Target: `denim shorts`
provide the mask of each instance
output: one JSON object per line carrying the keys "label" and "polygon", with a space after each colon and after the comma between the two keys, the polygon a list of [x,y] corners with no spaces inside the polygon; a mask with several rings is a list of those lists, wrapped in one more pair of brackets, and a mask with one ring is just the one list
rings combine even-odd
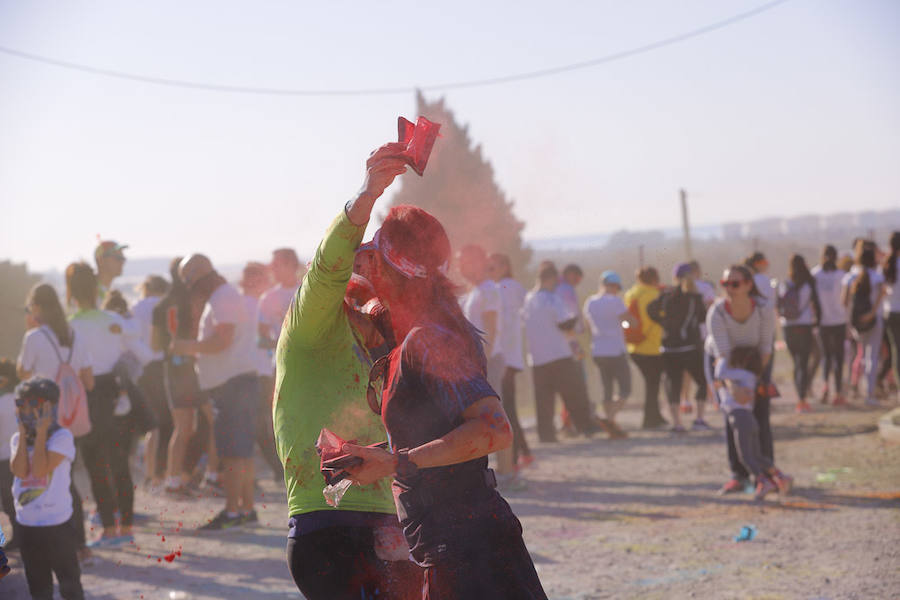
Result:
{"label": "denim shorts", "polygon": [[212,401],[215,414],[214,431],[218,455],[224,458],[251,458],[255,439],[259,397],[260,396],[258,376],[252,372],[233,377],[220,386],[209,390],[209,396]]}

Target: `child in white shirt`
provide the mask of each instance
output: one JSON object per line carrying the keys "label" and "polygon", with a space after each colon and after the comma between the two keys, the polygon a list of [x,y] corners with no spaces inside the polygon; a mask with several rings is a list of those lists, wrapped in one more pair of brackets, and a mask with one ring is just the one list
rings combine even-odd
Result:
{"label": "child in white shirt", "polygon": [[53,572],[57,576],[61,596],[66,600],[83,600],[84,595],[80,580],[76,534],[70,521],[73,511],[73,503],[70,491],[71,467],[75,454],[74,439],[70,431],[57,425],[57,410],[60,392],[58,386],[50,379],[34,377],[17,385],[15,392],[16,412],[18,430],[9,441],[12,456],[11,469],[14,476],[13,491],[17,520],[21,526],[22,537],[21,554],[31,598],[53,600]]}

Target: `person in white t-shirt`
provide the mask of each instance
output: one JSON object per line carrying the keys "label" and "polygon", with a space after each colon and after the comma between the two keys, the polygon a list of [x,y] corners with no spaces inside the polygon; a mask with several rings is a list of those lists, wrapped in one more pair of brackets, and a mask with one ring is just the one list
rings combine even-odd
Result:
{"label": "person in white t-shirt", "polygon": [[562,302],[554,292],[558,279],[558,271],[552,263],[546,262],[539,269],[537,287],[527,294],[522,311],[528,350],[528,361],[531,366],[534,383],[538,435],[541,442],[550,443],[557,441],[553,420],[555,397],[557,393],[561,396],[576,429],[589,437],[598,430],[590,418],[588,398],[581,369],[574,358],[564,332],[574,328],[577,316],[567,312]]}
{"label": "person in white t-shirt", "polygon": [[526,293],[524,287],[512,277],[512,267],[508,255],[496,253],[489,257],[489,272],[497,285],[500,296],[500,321],[498,345],[504,358],[505,367],[500,390],[502,403],[513,430],[513,463],[520,467],[526,467],[535,460],[528,445],[517,415],[516,394],[516,377],[524,368],[522,325],[521,313]]}
{"label": "person in white t-shirt", "polygon": [[[772,311],[773,316],[777,316],[776,289],[778,282],[767,274],[769,269],[769,262],[762,252],[757,251],[745,259],[744,263],[753,273],[753,280],[759,294],[756,298],[756,302],[766,310]],[[770,358],[764,369],[762,381],[768,382],[770,397],[775,397],[775,387],[772,383],[772,374],[774,366],[774,336],[773,339],[773,347],[768,354]]]}
{"label": "person in white t-shirt", "polygon": [[271,367],[267,377],[273,377],[274,369],[274,350],[279,337],[285,315],[300,287],[301,262],[292,248],[280,248],[273,251],[271,261],[269,266],[276,285],[264,293],[260,298],[259,333],[261,346],[269,350],[271,358]]}
{"label": "person in white t-shirt", "polygon": [[[272,416],[272,392],[267,383],[263,384],[263,378],[271,378],[271,355],[269,350],[256,343],[251,349],[251,359],[260,378],[260,391],[256,437],[257,443],[277,482],[283,480],[283,468],[276,452]],[[251,261],[245,265],[239,285],[241,289],[247,313],[253,323],[260,322],[260,312],[259,299],[261,294],[271,286],[271,276],[265,264]]]}
{"label": "person in white t-shirt", "polygon": [[[62,362],[67,362],[78,375],[86,391],[90,392],[94,386],[94,373],[87,339],[77,335],[69,324],[55,289],[47,284],[39,284],[31,290],[26,301],[26,329],[17,363],[17,374],[21,381],[36,376],[47,378],[55,381]],[[81,495],[73,484],[72,489],[74,509],[73,523],[76,533],[79,556],[84,559],[90,557],[85,531]]]}
{"label": "person in white t-shirt", "polygon": [[72,529],[73,499],[70,489],[72,463],[75,457],[74,439],[70,431],[57,425],[57,408],[59,401],[59,389],[51,379],[35,377],[18,385],[15,392],[16,414],[18,422],[18,430],[9,441],[11,456],[11,470],[14,476],[12,491],[15,501],[16,516],[21,532],[21,554],[31,598],[51,599],[53,595],[53,573],[57,577],[61,596],[66,600],[83,600],[84,594],[80,580],[80,570],[77,553],[77,538]]}
{"label": "person in white t-shirt", "polygon": [[[101,537],[89,543],[92,548],[128,545],[134,540],[132,530],[134,514],[134,487],[129,464],[129,451],[132,434],[127,420],[115,418],[115,409],[123,389],[114,371],[116,365],[131,345],[140,346],[136,328],[117,313],[96,309],[97,279],[91,267],[84,263],[71,263],[66,270],[67,298],[78,307],[70,322],[76,340],[87,344],[95,386],[87,391],[91,431],[79,439],[79,447],[91,481],[92,493],[103,528]],[[145,346],[137,351],[142,355],[149,354],[149,350]]]}
{"label": "person in white t-shirt", "polygon": [[[857,246],[857,256],[856,261],[850,272],[845,275],[842,288],[843,302],[850,315],[851,333],[860,345],[859,353],[864,362],[865,374],[867,382],[866,405],[878,407],[879,403],[875,396],[876,380],[884,326],[882,303],[885,296],[885,278],[877,268],[875,247],[873,243],[862,243]],[[868,308],[862,302],[868,298]]]}
{"label": "person in white t-shirt", "polygon": [[[811,273],[816,282],[816,288],[821,309],[821,316],[818,331],[824,356],[824,388],[821,398],[822,403],[828,403],[831,391],[835,392],[833,402],[837,406],[847,404],[843,390],[844,344],[847,337],[847,312],[842,300],[842,283],[845,273],[837,267],[837,250],[833,245],[826,245],[823,251],[821,262],[812,269]],[[833,374],[834,388],[830,388],[830,378]]]}
{"label": "person in white t-shirt", "polygon": [[[505,365],[505,361],[499,341],[502,334],[502,307],[500,293],[497,285],[488,275],[488,255],[482,247],[474,244],[468,244],[459,249],[458,258],[460,273],[470,286],[469,291],[459,300],[464,316],[483,334],[484,344],[484,351],[487,358],[487,379],[492,388],[501,391]],[[501,488],[521,487],[521,482],[517,480],[513,451],[511,447],[496,453],[498,482]]]}
{"label": "person in white t-shirt", "polygon": [[[591,349],[592,357],[600,372],[604,393],[603,406],[605,415],[612,428],[612,437],[620,438],[627,437],[615,422],[615,415],[624,405],[631,393],[631,376],[622,324],[624,322],[632,323],[632,318],[619,294],[622,288],[622,280],[616,272],[607,270],[601,274],[601,291],[589,297],[585,302],[583,309],[584,317],[590,329],[592,340]],[[618,394],[614,394],[614,382],[618,387]]]}
{"label": "person in white t-shirt", "polygon": [[201,389],[207,392],[216,410],[214,426],[216,450],[224,465],[223,472],[226,504],[223,510],[200,529],[205,530],[219,530],[259,520],[254,505],[254,475],[253,452],[258,411],[259,387],[258,375],[252,357],[257,337],[256,323],[247,312],[240,292],[217,273],[209,259],[200,253],[184,258],[180,266],[180,274],[185,284],[197,301],[205,298],[197,340],[175,339],[169,350],[175,355],[196,355],[197,374]]}

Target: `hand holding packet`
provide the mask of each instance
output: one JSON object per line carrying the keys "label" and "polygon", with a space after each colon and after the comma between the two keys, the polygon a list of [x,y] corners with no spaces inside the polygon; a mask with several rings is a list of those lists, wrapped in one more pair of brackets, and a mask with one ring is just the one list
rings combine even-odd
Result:
{"label": "hand holding packet", "polygon": [[438,136],[441,125],[430,121],[423,116],[419,116],[415,125],[401,116],[398,120],[398,141],[407,147],[400,155],[419,176],[423,174],[436,139]]}

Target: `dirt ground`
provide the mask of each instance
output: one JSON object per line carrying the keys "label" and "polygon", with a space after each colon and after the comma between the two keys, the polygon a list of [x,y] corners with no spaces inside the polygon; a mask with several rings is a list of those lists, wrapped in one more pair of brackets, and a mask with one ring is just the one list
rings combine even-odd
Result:
{"label": "dirt ground", "polygon": [[[532,429],[527,434],[534,443],[537,460],[525,473],[528,489],[505,495],[524,525],[526,541],[549,597],[554,600],[583,600],[599,598],[755,598],[778,599],[898,598],[900,587],[900,446],[886,445],[876,433],[876,420],[886,410],[836,409],[816,405],[814,414],[794,415],[791,397],[776,401],[773,417],[777,465],[797,478],[791,496],[756,502],[748,494],[719,498],[715,492],[727,476],[721,415],[709,414],[714,431],[681,435],[636,431],[640,416],[636,397],[620,418],[631,437],[626,440],[564,440],[555,446],[537,445]],[[81,578],[89,599],[299,598],[283,559],[288,516],[281,484],[263,478],[259,504],[260,524],[220,533],[200,533],[194,530],[222,507],[220,498],[178,502],[149,496],[139,487],[135,509],[144,517],[137,525],[136,547],[98,551],[95,565],[86,567]],[[18,554],[11,554],[13,573],[0,582],[0,599],[28,598]],[[733,541],[745,524],[757,527],[754,540],[743,542]],[[9,531],[5,516],[0,516],[5,531]]]}

